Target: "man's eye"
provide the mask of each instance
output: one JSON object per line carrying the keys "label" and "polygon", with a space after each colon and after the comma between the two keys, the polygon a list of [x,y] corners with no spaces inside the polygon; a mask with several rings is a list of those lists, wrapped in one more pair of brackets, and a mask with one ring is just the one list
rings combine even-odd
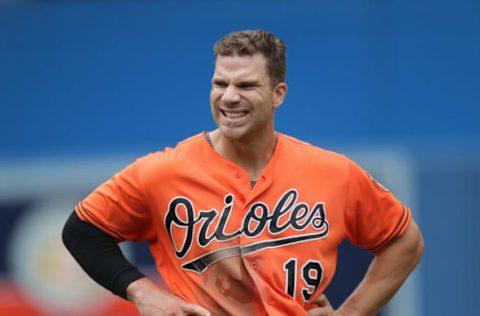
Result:
{"label": "man's eye", "polygon": [[251,89],[256,87],[256,85],[254,84],[244,84],[240,86],[241,88],[246,89]]}
{"label": "man's eye", "polygon": [[214,82],[213,85],[217,87],[226,87],[227,85],[226,83],[222,82]]}

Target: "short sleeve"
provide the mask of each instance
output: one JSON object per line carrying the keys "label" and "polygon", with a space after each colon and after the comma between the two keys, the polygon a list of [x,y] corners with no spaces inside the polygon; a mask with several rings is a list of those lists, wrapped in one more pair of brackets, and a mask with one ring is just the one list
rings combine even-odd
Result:
{"label": "short sleeve", "polygon": [[348,189],[347,196],[345,216],[345,222],[347,230],[347,237],[353,244],[367,249],[376,254],[381,252],[396,238],[400,237],[406,230],[411,218],[411,210],[404,205],[389,191],[375,180],[366,172],[353,162],[349,161]]}
{"label": "short sleeve", "polygon": [[151,240],[154,235],[152,225],[151,215],[142,194],[142,189],[139,183],[137,168],[138,160],[116,174],[110,179],[98,187],[84,199],[76,205],[75,210],[80,219],[94,225],[114,238],[118,241],[128,240],[135,241],[140,241]]}

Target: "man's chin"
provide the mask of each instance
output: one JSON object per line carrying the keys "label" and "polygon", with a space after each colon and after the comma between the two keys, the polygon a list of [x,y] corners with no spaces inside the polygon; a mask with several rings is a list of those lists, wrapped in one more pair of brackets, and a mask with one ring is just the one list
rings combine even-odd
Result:
{"label": "man's chin", "polygon": [[245,129],[240,127],[232,127],[220,126],[219,129],[222,136],[226,138],[231,140],[236,141],[240,140],[246,137],[247,134]]}

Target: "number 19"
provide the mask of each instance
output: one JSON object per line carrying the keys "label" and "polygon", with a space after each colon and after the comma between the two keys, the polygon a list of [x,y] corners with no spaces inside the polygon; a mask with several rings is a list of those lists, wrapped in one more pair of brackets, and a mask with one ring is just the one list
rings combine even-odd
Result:
{"label": "number 19", "polygon": [[[304,301],[308,301],[313,294],[317,289],[321,283],[323,275],[323,268],[320,262],[313,260],[309,260],[303,265],[301,269],[302,275],[301,274],[303,280],[306,285],[301,291],[302,297]],[[286,285],[285,290],[287,294],[295,298],[295,296],[297,285],[297,258],[293,258],[284,263],[283,269],[286,273]]]}

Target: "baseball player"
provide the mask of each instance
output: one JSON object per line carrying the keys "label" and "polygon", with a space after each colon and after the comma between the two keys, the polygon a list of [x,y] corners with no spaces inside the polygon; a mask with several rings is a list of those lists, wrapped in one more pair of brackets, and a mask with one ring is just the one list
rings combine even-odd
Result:
{"label": "baseball player", "polygon": [[[282,103],[287,92],[285,81],[285,44],[269,32],[258,30],[232,33],[215,43],[215,66],[210,97],[212,114],[218,129],[200,133],[180,142],[176,147],[153,153],[137,160],[96,189],[78,204],[64,227],[63,238],[67,247],[79,263],[93,279],[114,293],[133,302],[142,315],[374,315],[394,294],[417,264],[423,252],[423,240],[408,208],[352,161],[342,155],[322,149],[275,131],[274,126],[274,112]],[[338,246],[345,239],[376,254],[363,280],[336,312],[323,294],[335,272]],[[170,291],[160,289],[124,258],[116,243],[124,240],[147,241],[158,270]]]}

